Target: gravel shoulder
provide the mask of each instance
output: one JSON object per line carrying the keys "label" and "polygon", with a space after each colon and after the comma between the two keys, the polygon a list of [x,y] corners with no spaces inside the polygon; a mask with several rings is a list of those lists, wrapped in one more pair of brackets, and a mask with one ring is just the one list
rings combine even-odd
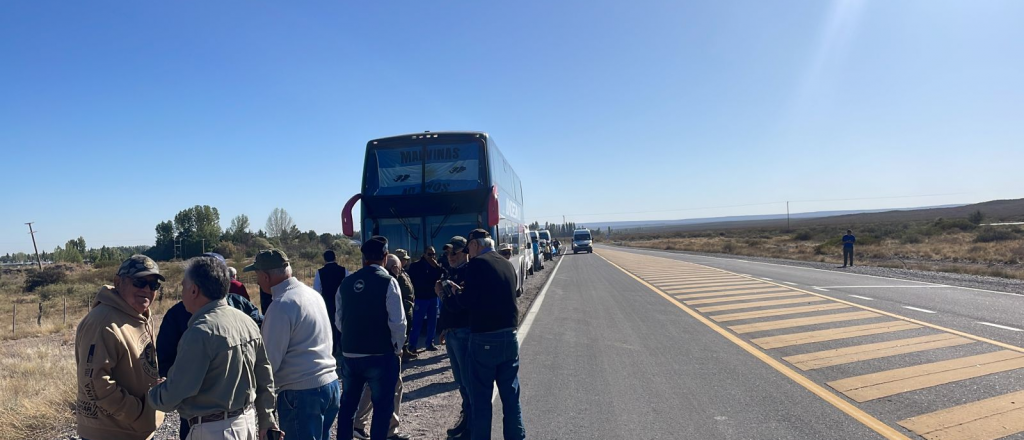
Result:
{"label": "gravel shoulder", "polygon": [[[1012,293],[1024,295],[1024,280],[1021,280],[984,276],[944,272],[927,271],[869,266],[853,266],[855,267],[840,269],[844,273],[853,273],[899,279],[949,285],[977,289]],[[738,259],[799,267],[805,267],[839,272],[837,263],[821,262],[812,262],[761,257],[745,256],[726,254],[654,249],[647,248],[611,245],[606,246],[628,249],[663,252],[700,256],[733,259]]]}

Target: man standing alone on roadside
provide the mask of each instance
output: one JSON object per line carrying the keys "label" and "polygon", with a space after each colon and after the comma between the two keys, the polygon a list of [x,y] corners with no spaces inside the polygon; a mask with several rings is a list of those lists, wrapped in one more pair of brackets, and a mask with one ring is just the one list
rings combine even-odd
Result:
{"label": "man standing alone on roadside", "polygon": [[278,429],[275,408],[274,381],[259,329],[250,317],[229,305],[227,301],[230,279],[226,264],[212,256],[202,256],[190,259],[182,280],[182,303],[191,317],[179,344],[186,359],[172,367],[166,378],[149,391],[149,400],[154,407],[166,411],[177,410],[190,427],[187,439],[236,439],[253,440],[266,437],[266,432]]}
{"label": "man standing alone on roadside", "polygon": [[144,440],[150,438],[163,421],[164,415],[146,401],[147,390],[158,381],[158,370],[150,308],[155,294],[165,279],[152,259],[142,255],[134,255],[121,263],[114,286],[101,286],[90,311],[78,326],[75,341],[78,386],[76,410],[77,432],[85,440]]}
{"label": "man standing alone on roadside", "polygon": [[242,271],[255,271],[261,290],[272,292],[273,301],[266,314],[262,330],[267,356],[272,366],[275,385],[278,390],[277,407],[281,430],[285,432],[289,440],[327,440],[339,409],[340,395],[335,359],[332,354],[331,323],[324,301],[317,292],[292,276],[291,266],[285,253],[277,249],[263,250],[256,256],[253,264],[245,267]]}
{"label": "man standing alone on roadside", "polygon": [[851,268],[854,264],[854,246],[856,239],[851,230],[847,230],[845,235],[842,237],[843,251],[844,263],[843,267],[847,267],[848,264]]}

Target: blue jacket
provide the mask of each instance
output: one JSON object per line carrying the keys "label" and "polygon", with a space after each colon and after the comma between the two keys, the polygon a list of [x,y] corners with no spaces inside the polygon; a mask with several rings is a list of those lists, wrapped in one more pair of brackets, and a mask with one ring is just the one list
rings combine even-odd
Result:
{"label": "blue jacket", "polygon": [[855,235],[849,234],[843,236],[842,241],[844,249],[852,249],[856,240],[854,236]]}

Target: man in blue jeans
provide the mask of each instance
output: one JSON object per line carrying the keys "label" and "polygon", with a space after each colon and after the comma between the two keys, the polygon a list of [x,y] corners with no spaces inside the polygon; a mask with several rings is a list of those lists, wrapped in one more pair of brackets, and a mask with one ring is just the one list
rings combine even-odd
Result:
{"label": "man in blue jeans", "polygon": [[519,361],[519,351],[517,333],[519,314],[516,295],[518,281],[513,264],[494,250],[494,243],[486,229],[476,229],[469,234],[467,248],[471,260],[465,265],[464,284],[461,294],[457,295],[458,301],[469,310],[470,322],[470,332],[468,356],[469,388],[472,409],[470,428],[472,440],[489,440],[491,433],[492,407],[491,398],[496,383],[503,410],[503,436],[505,440],[521,440],[526,438],[520,403],[520,384],[518,379]]}
{"label": "man in blue jeans", "polygon": [[244,271],[256,271],[260,289],[271,293],[273,301],[267,311],[262,329],[265,349],[273,371],[274,383],[278,392],[277,405],[280,427],[289,440],[328,440],[331,427],[339,411],[340,395],[335,359],[332,354],[332,337],[331,322],[324,300],[318,292],[293,277],[289,261],[285,253],[275,248],[259,252],[253,264],[244,267]]}
{"label": "man in blue jeans", "polygon": [[460,236],[455,236],[445,246],[449,269],[447,279],[438,282],[435,289],[442,299],[442,313],[438,324],[446,338],[446,348],[450,359],[454,382],[457,384],[462,401],[460,418],[457,424],[446,432],[450,439],[470,439],[469,423],[471,416],[471,405],[468,387],[468,354],[470,331],[470,319],[468,310],[461,307],[455,298],[459,293],[464,281],[465,268],[470,258],[465,251],[467,240]]}
{"label": "man in blue jeans", "polygon": [[851,230],[847,230],[845,235],[842,238],[843,249],[844,263],[843,267],[852,266],[854,265],[854,246],[856,239]]}
{"label": "man in blue jeans", "polygon": [[353,421],[365,385],[369,386],[373,410],[370,431],[370,440],[386,440],[394,409],[394,396],[400,370],[400,357],[405,340],[406,319],[398,282],[382,266],[388,254],[386,238],[374,237],[361,245],[364,268],[345,278],[337,293],[335,324],[341,334],[343,392],[338,420],[338,439],[353,439]]}
{"label": "man in blue jeans", "polygon": [[415,352],[423,326],[424,317],[426,320],[425,348],[429,351],[434,351],[438,348],[433,343],[438,313],[438,297],[434,289],[436,282],[444,276],[445,271],[436,260],[436,252],[434,246],[428,246],[419,260],[411,264],[406,270],[413,284],[413,289],[415,297],[414,313],[410,324],[411,328],[409,335],[409,350]]}

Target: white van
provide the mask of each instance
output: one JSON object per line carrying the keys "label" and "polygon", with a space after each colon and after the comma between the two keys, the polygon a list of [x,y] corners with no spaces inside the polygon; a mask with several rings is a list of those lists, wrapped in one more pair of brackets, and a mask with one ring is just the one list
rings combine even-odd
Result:
{"label": "white van", "polygon": [[572,250],[574,254],[584,251],[592,253],[593,249],[592,244],[592,236],[589,230],[590,229],[583,228],[574,230],[572,245]]}

